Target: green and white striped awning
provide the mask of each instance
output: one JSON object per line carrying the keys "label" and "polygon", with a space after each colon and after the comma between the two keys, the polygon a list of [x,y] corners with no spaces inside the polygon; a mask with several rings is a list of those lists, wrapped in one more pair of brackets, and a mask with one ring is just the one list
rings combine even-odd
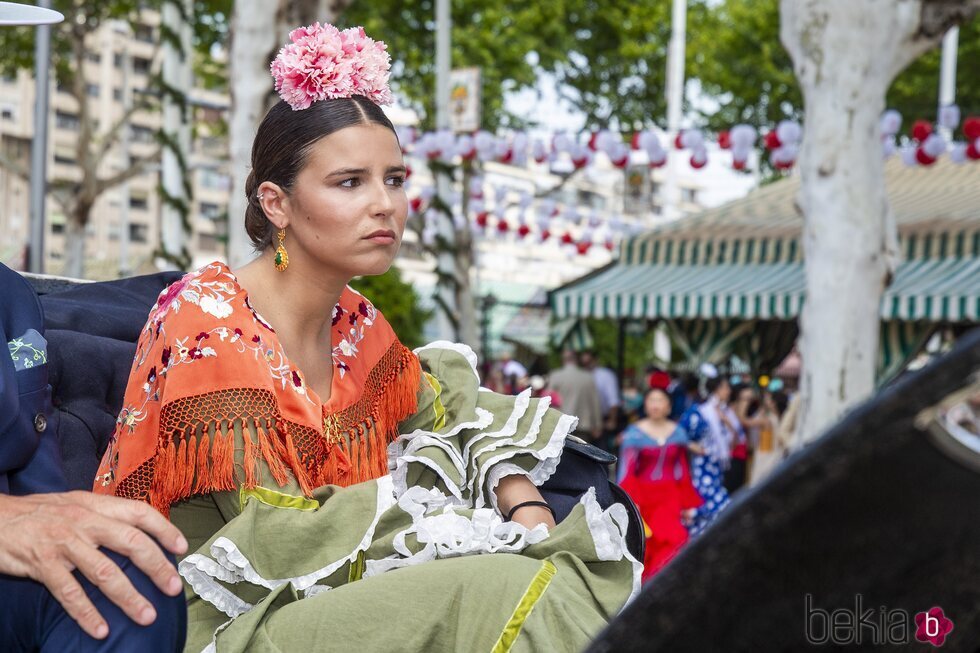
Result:
{"label": "green and white striped awning", "polygon": [[[600,272],[553,291],[550,298],[556,319],[584,318],[789,320],[797,318],[803,305],[805,288],[802,262],[767,264],[679,265],[613,265]],[[882,320],[950,322],[980,322],[980,258],[914,260],[901,264],[890,287],[884,293],[881,309]]]}

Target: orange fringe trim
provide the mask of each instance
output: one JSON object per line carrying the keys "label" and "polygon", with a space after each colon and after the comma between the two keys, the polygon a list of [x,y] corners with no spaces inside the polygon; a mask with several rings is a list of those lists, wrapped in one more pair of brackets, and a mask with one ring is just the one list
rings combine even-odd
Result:
{"label": "orange fringe trim", "polygon": [[239,416],[243,435],[242,464],[236,466],[235,429],[228,416],[195,419],[195,425],[204,426],[201,436],[172,429],[152,460],[152,479],[139,495],[131,497],[146,500],[166,516],[172,503],[197,495],[236,489],[239,485],[249,488],[259,485],[262,477],[261,462],[265,463],[273,480],[281,486],[287,483],[291,474],[307,497],[318,487],[330,484],[347,486],[383,476],[388,473],[387,446],[398,436],[397,425],[416,411],[421,378],[421,367],[416,356],[396,340],[370,373],[360,400],[348,408],[328,417],[329,432],[324,433],[272,416]]}

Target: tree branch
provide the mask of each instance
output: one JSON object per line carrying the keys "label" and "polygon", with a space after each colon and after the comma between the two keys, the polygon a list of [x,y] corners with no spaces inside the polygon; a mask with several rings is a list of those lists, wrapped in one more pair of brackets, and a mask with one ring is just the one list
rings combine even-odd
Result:
{"label": "tree branch", "polygon": [[135,159],[131,163],[130,167],[110,177],[97,180],[96,185],[96,196],[115,186],[146,173],[146,169],[149,164],[160,160],[162,148],[157,148],[152,155]]}
{"label": "tree branch", "polygon": [[922,8],[919,31],[915,36],[916,39],[923,39],[934,41],[939,38],[951,28],[968,20],[975,14],[980,12],[980,0],[922,0]]}
{"label": "tree branch", "polygon": [[120,133],[123,128],[129,125],[130,120],[137,111],[148,109],[151,106],[149,102],[143,101],[141,102],[135,102],[110,128],[99,141],[96,151],[93,158],[96,168],[100,165],[105,156],[114,144],[118,142]]}
{"label": "tree branch", "polygon": [[7,170],[25,182],[29,182],[30,178],[27,170],[23,168],[20,164],[6,155],[6,153],[0,152],[0,167]]}

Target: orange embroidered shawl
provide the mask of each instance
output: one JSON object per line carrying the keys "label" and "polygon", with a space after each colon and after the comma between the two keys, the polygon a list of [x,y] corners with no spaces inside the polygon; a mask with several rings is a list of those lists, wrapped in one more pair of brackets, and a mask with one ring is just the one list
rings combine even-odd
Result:
{"label": "orange embroidered shawl", "polygon": [[[291,474],[308,497],[314,488],[328,484],[346,486],[387,474],[387,446],[397,435],[397,424],[415,412],[421,371],[417,357],[399,342],[383,316],[362,296],[348,287],[333,310],[333,377],[330,400],[324,405],[306,385],[301,371],[290,364],[272,326],[250,307],[247,295],[226,265],[215,262],[185,276],[161,293],[140,336],[121,411],[95,481],[95,491],[149,502],[166,515],[171,504],[194,495],[259,485],[260,458],[281,487]],[[235,424],[242,434],[243,464],[236,469]]]}

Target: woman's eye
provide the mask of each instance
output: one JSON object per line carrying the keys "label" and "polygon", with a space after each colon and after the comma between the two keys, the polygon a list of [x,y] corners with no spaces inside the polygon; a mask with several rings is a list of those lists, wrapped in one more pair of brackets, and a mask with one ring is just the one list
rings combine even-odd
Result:
{"label": "woman's eye", "polygon": [[388,181],[389,185],[399,187],[403,186],[405,182],[405,178],[402,176],[397,176],[393,177],[389,177],[387,181]]}
{"label": "woman's eye", "polygon": [[340,186],[348,188],[353,188],[359,184],[359,179],[355,178],[344,179],[340,184]]}

